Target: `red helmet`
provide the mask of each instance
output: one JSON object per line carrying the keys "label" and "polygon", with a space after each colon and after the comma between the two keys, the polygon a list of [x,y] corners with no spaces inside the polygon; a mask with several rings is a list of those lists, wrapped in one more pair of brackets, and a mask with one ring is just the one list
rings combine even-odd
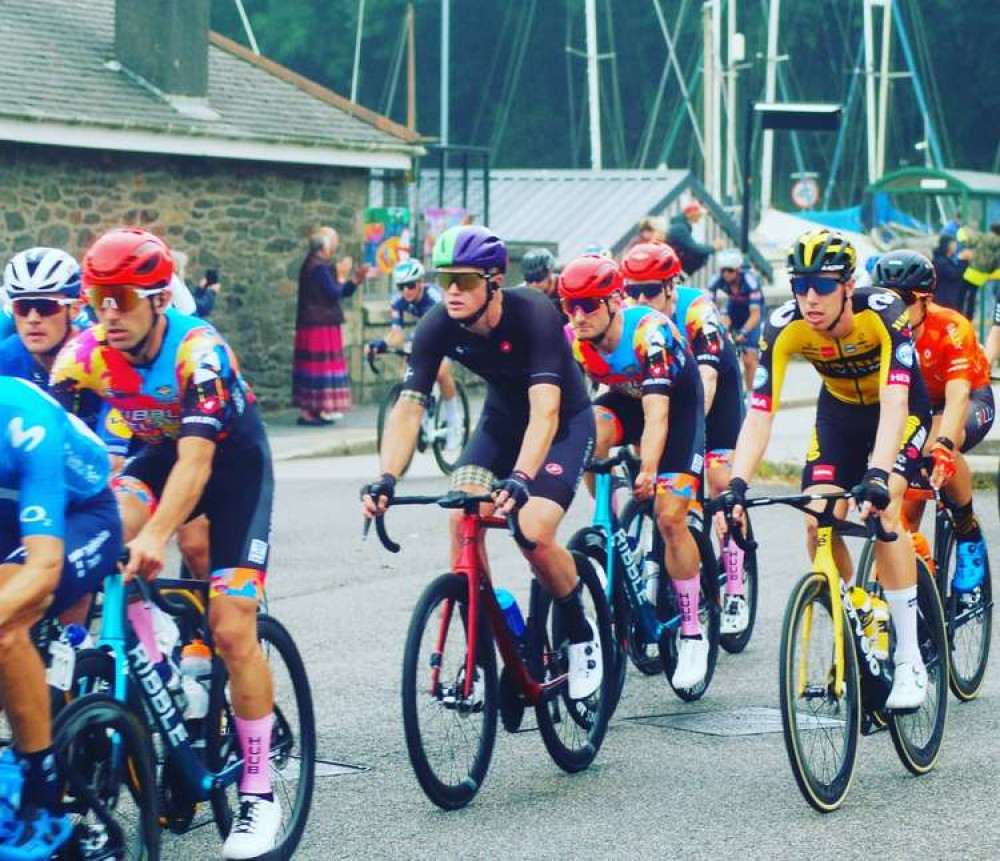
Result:
{"label": "red helmet", "polygon": [[558,293],[561,298],[572,299],[591,297],[605,298],[622,289],[623,285],[622,273],[616,262],[600,254],[586,254],[572,260],[560,273],[558,284]]}
{"label": "red helmet", "polygon": [[674,250],[664,242],[637,243],[627,252],[622,262],[622,270],[626,279],[637,282],[652,281],[666,281],[679,275],[682,271],[681,262]]}
{"label": "red helmet", "polygon": [[107,232],[96,240],[83,259],[82,278],[84,288],[101,286],[130,285],[146,289],[156,289],[165,288],[169,285],[174,268],[169,248],[160,238],[140,228],[118,228]]}

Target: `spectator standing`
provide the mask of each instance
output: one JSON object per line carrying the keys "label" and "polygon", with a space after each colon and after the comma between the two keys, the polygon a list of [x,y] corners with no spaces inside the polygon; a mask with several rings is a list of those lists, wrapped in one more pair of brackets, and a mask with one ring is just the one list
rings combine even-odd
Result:
{"label": "spectator standing", "polygon": [[659,241],[661,242],[665,241],[667,229],[666,221],[662,216],[646,215],[640,219],[638,234],[628,244],[623,252],[623,256],[632,247],[637,244]]}
{"label": "spectator standing", "polygon": [[937,286],[934,293],[934,301],[938,304],[961,312],[967,285],[963,277],[965,264],[957,258],[958,241],[953,234],[945,232],[940,235],[938,244],[933,253],[933,265],[937,278]]}
{"label": "spectator standing", "polygon": [[683,271],[688,275],[692,275],[704,266],[710,256],[725,246],[725,241],[720,236],[710,244],[699,243],[694,237],[692,227],[700,221],[704,215],[705,210],[698,201],[691,201],[684,206],[681,213],[671,219],[666,238],[667,243],[672,246],[680,259]]}
{"label": "spectator standing", "polygon": [[220,288],[218,270],[211,268],[206,270],[205,276],[201,279],[198,286],[192,291],[196,307],[196,316],[208,320],[214,308]]}
{"label": "spectator standing", "polygon": [[341,328],[344,318],[341,302],[355,292],[358,283],[352,279],[353,259],[345,256],[332,265],[339,246],[339,235],[332,227],[321,227],[310,236],[308,256],[300,268],[293,370],[293,401],[300,411],[298,424],[311,426],[332,424],[351,408],[350,380],[344,354]]}

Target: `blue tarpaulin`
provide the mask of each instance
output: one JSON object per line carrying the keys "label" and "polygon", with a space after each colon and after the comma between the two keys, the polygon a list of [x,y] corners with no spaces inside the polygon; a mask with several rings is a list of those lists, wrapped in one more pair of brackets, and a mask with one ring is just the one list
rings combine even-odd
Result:
{"label": "blue tarpaulin", "polygon": [[911,216],[893,207],[888,193],[880,192],[867,197],[864,204],[839,210],[807,211],[800,213],[801,217],[830,228],[859,233],[865,233],[875,227],[889,223],[896,224],[927,233],[933,232],[930,227]]}

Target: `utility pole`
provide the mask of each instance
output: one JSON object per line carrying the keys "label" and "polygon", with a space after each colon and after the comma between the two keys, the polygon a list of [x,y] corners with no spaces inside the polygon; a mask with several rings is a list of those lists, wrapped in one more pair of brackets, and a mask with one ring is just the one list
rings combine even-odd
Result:
{"label": "utility pole", "polygon": [[413,2],[407,5],[407,51],[408,55],[407,64],[407,128],[415,132],[416,128],[416,73],[415,50],[415,18]]}
{"label": "utility pole", "polygon": [[359,0],[359,7],[357,24],[353,68],[352,75],[350,100],[356,103],[359,78],[360,50],[361,46],[363,30],[365,10],[365,0]]}
{"label": "utility pole", "polygon": [[[765,87],[765,103],[774,103],[776,92],[777,55],[779,28],[780,0],[770,0],[768,23]],[[762,213],[771,208],[773,167],[773,130],[764,130],[762,137],[762,154],[760,208]]]}
{"label": "utility pole", "polygon": [[585,19],[590,135],[591,170],[602,170],[601,128],[600,121],[598,47],[596,9],[596,0],[585,0]]}
{"label": "utility pole", "polygon": [[891,55],[892,33],[893,0],[883,0],[883,13],[881,35],[882,40],[881,48],[878,131],[876,155],[876,178],[881,177],[885,171],[888,109]]}
{"label": "utility pole", "polygon": [[718,171],[716,155],[717,155],[716,115],[715,103],[717,99],[716,66],[714,53],[713,24],[713,1],[709,0],[702,5],[703,67],[703,133],[705,142],[704,169],[703,181],[710,194],[717,197],[718,191],[714,186]]}
{"label": "utility pole", "polygon": [[441,25],[440,89],[440,105],[441,109],[440,132],[441,145],[448,146],[449,140],[449,72],[450,46],[450,0],[441,0],[441,8],[442,12]]}
{"label": "utility pole", "polygon": [[877,177],[877,163],[876,142],[877,138],[875,89],[874,74],[874,45],[872,11],[872,0],[862,0],[863,8],[864,66],[865,78],[867,180],[870,185]]}
{"label": "utility pole", "polygon": [[738,41],[736,30],[737,0],[727,0],[727,32],[726,36],[727,78],[727,95],[726,150],[727,154],[726,167],[726,194],[730,202],[735,201],[739,189],[738,174],[739,156],[737,152],[737,143],[736,134],[738,122],[737,101],[737,64],[743,61],[742,33]]}

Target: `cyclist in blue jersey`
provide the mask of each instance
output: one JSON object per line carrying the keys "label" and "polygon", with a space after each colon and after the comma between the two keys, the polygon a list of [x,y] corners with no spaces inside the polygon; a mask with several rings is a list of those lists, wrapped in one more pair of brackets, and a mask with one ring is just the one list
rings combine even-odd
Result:
{"label": "cyclist in blue jersey", "polygon": [[[80,270],[77,261],[65,251],[44,247],[36,247],[17,253],[5,266],[2,285],[9,302],[16,331],[0,343],[0,374],[29,380],[44,390],[48,389],[50,372],[60,349],[78,332],[89,326],[89,319],[80,309]],[[111,453],[113,470],[119,469],[128,451],[130,434],[116,411],[106,406],[98,418],[96,431]]]}
{"label": "cyclist in blue jersey", "polygon": [[[443,299],[438,287],[426,283],[424,266],[416,259],[410,258],[397,264],[392,272],[392,282],[396,292],[390,303],[391,327],[385,339],[370,341],[367,348],[370,353],[377,355],[383,353],[388,349],[399,349],[409,345],[411,337],[405,333],[408,323],[407,317],[412,317],[414,325],[432,308]],[[441,364],[436,379],[441,395],[441,402],[448,427],[445,446],[449,451],[461,447],[462,427],[456,388],[449,363],[446,359]]]}
{"label": "cyclist in blue jersey", "polygon": [[758,362],[758,345],[765,306],[759,277],[744,266],[743,254],[737,249],[731,248],[720,252],[717,259],[719,274],[708,284],[708,289],[716,303],[720,290],[727,298],[723,321],[734,343],[742,354],[744,385],[746,390],[751,390]]}
{"label": "cyclist in blue jersey", "polygon": [[0,290],[0,343],[15,332],[16,330],[13,318],[13,311],[4,291]]}
{"label": "cyclist in blue jersey", "polygon": [[[271,789],[270,748],[274,718],[271,673],[257,639],[256,611],[263,594],[269,552],[273,483],[270,449],[252,391],[242,377],[234,354],[210,324],[167,307],[173,266],[168,247],[154,235],[137,228],[112,230],[96,241],[83,260],[83,286],[100,323],[71,341],[58,357],[52,373],[52,393],[70,410],[92,420],[103,401],[115,406],[144,448],[125,467],[115,486],[130,554],[125,576],[155,577],[163,568],[166,543],[184,522],[203,513],[209,520],[211,568],[208,617],[215,649],[228,668],[236,731],[246,764],[239,785],[240,805],[222,854],[226,858],[254,858],[272,851],[281,825],[281,806]],[[147,609],[140,603],[129,606],[129,619],[154,664],[162,660]]]}
{"label": "cyclist in blue jersey", "polygon": [[43,662],[31,639],[30,628],[41,619],[57,615],[97,588],[104,577],[114,572],[121,549],[122,529],[116,502],[108,486],[110,459],[102,443],[78,420],[66,414],[55,401],[31,383],[10,377],[0,377],[0,701],[13,733],[15,751],[26,767],[22,803],[25,837],[47,833],[67,835],[68,821],[60,818],[61,788],[52,747],[50,701]]}
{"label": "cyclist in blue jersey", "polygon": [[[673,249],[665,243],[639,243],[628,250],[621,264],[626,280],[625,291],[639,306],[648,306],[670,317],[689,345],[698,365],[704,390],[705,428],[705,473],[708,492],[713,496],[725,490],[730,479],[732,458],[743,417],[743,395],[739,360],[734,346],[726,333],[715,307],[704,292],[694,287],[679,286],[675,282],[682,272],[681,263]],[[728,592],[724,601],[721,629],[724,634],[742,633],[749,623],[749,608],[743,595]],[[736,547],[737,565],[742,565],[741,551]],[[727,581],[727,589],[734,588]]]}

